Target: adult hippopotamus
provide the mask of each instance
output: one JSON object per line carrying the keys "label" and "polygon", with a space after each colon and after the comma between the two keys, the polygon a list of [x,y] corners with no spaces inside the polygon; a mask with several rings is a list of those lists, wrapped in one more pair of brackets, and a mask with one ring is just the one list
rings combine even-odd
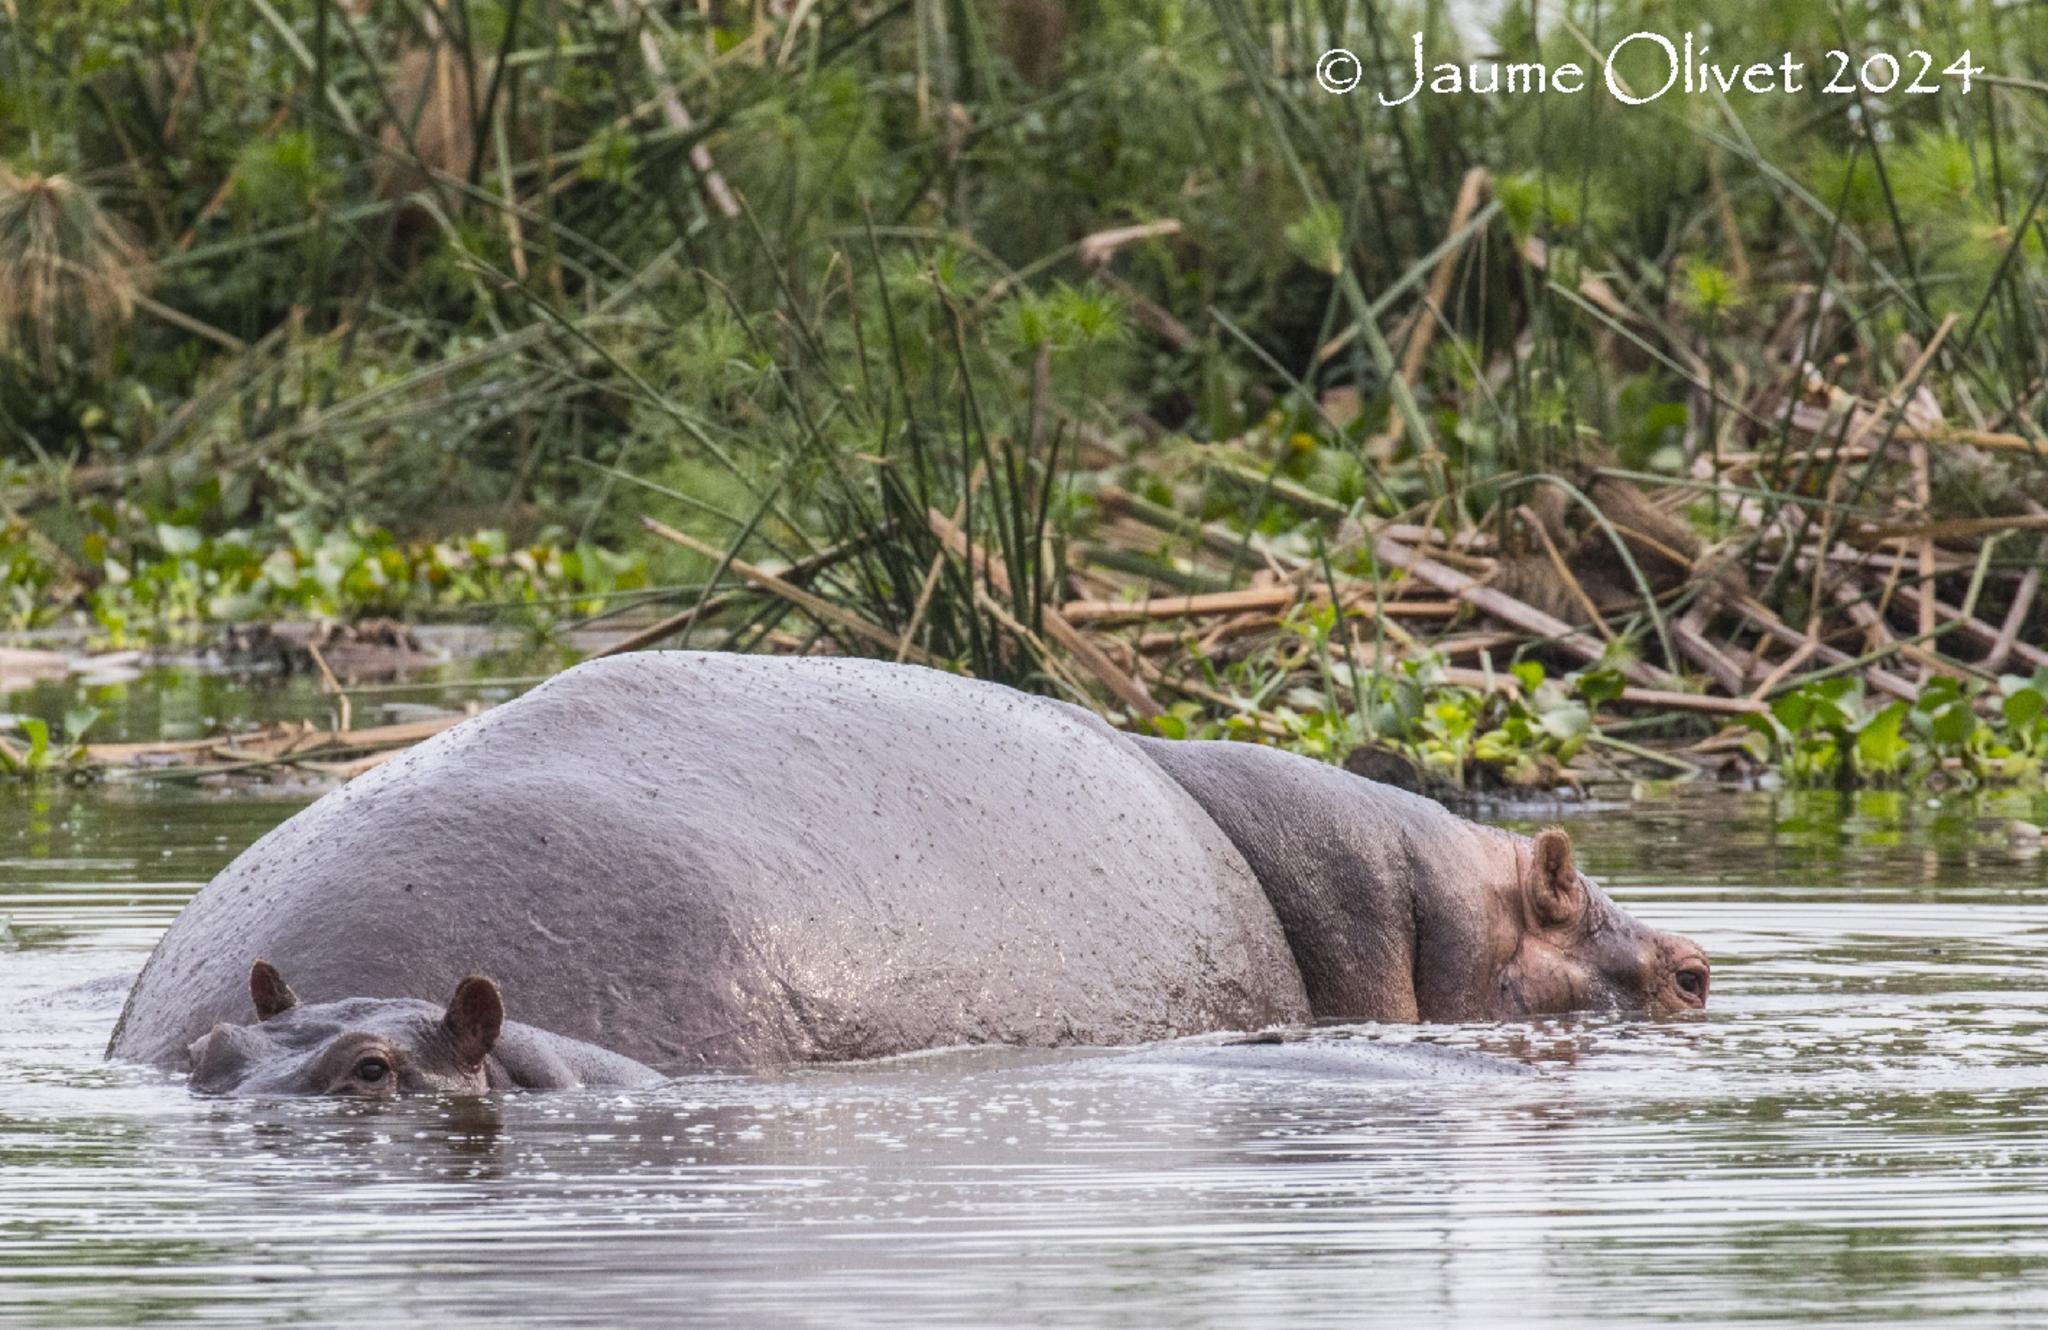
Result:
{"label": "adult hippopotamus", "polygon": [[856,1059],[963,1043],[1120,1044],[1310,1020],[1471,1020],[1591,1007],[1670,1011],[1705,1005],[1708,965],[1695,945],[1642,927],[1578,873],[1562,831],[1526,839],[1464,821],[1431,802],[1285,753],[1239,745],[1134,739],[1073,706],[929,670],[868,661],[674,652],[627,655],[581,665],[353,780],[265,835],[198,893],[162,939],[130,993],[108,1054],[192,1071],[195,1090],[318,1093],[629,1083],[659,1072]]}
{"label": "adult hippopotamus", "polygon": [[1704,953],[1689,940],[1650,929],[1623,910],[1576,868],[1569,836],[1553,827],[1530,839],[1461,819],[1434,801],[1281,751],[1248,744],[1176,741],[1132,739],[1202,805],[1252,867],[1282,926],[1314,1016],[1331,1018],[1444,1022],[1518,1018],[1581,1009],[1681,1010],[1705,1007],[1711,973]]}

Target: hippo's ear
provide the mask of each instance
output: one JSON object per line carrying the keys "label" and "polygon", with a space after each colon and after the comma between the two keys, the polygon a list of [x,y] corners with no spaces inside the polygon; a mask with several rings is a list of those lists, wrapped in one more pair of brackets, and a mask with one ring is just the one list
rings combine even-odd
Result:
{"label": "hippo's ear", "polygon": [[461,1065],[467,1068],[480,1066],[498,1039],[504,1019],[503,1003],[498,987],[490,978],[471,976],[461,981],[446,1011],[443,1024]]}
{"label": "hippo's ear", "polygon": [[265,960],[259,959],[253,963],[250,978],[250,991],[259,1022],[267,1020],[298,1005],[298,997],[272,965]]}
{"label": "hippo's ear", "polygon": [[1585,895],[1581,877],[1576,867],[1570,837],[1561,829],[1553,827],[1540,832],[1531,845],[1529,878],[1527,887],[1534,915],[1546,926],[1556,927],[1571,923],[1585,907]]}

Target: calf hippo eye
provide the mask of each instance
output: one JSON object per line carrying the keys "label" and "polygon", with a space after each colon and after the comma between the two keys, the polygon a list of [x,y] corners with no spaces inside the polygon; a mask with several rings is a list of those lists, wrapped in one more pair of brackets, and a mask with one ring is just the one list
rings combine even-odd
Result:
{"label": "calf hippo eye", "polygon": [[347,1070],[331,1086],[328,1093],[345,1097],[381,1097],[396,1093],[399,1089],[391,1055],[387,1052],[363,1052],[347,1065]]}
{"label": "calf hippo eye", "polygon": [[1688,999],[1703,1005],[1707,996],[1709,982],[1707,972],[1699,967],[1688,966],[1677,973],[1676,978],[1677,987]]}

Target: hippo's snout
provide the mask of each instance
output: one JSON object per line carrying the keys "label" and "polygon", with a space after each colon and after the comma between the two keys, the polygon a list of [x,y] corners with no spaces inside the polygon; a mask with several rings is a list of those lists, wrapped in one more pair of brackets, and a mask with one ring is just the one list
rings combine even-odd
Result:
{"label": "hippo's snout", "polygon": [[193,1041],[188,1047],[190,1066],[189,1086],[196,1094],[229,1093],[249,1062],[236,1027],[217,1022],[210,1032]]}
{"label": "hippo's snout", "polygon": [[208,1033],[192,1041],[187,1047],[191,1068],[196,1069],[204,1064],[210,1053],[217,1056],[219,1051],[233,1044],[233,1027],[223,1022],[216,1022]]}

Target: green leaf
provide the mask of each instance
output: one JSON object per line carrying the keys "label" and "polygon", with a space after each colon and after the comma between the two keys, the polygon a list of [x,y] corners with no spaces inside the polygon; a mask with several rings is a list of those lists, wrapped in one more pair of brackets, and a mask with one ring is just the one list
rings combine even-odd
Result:
{"label": "green leaf", "polygon": [[47,722],[39,717],[21,717],[17,724],[29,741],[29,750],[26,756],[28,769],[32,771],[40,770],[47,762],[50,735]]}
{"label": "green leaf", "polygon": [[67,710],[63,718],[63,732],[68,741],[75,743],[80,742],[84,736],[100,718],[102,713],[99,708],[89,705],[82,705]]}
{"label": "green leaf", "polygon": [[1576,677],[1575,684],[1578,694],[1591,706],[1596,707],[1603,703],[1620,698],[1626,685],[1625,677],[1620,671],[1613,669],[1595,669],[1582,672]]}
{"label": "green leaf", "polygon": [[1586,734],[1590,728],[1590,714],[1583,705],[1571,704],[1544,712],[1537,720],[1544,731],[1560,741],[1578,738]]}
{"label": "green leaf", "polygon": [[1796,781],[1819,782],[1831,777],[1839,764],[1840,752],[1833,738],[1803,739],[1794,748],[1791,761],[1791,774]]}
{"label": "green leaf", "polygon": [[1863,683],[1860,677],[1845,674],[1831,677],[1809,685],[1817,697],[1859,709],[1863,692]]}
{"label": "green leaf", "polygon": [[1959,700],[1963,695],[1963,690],[1956,680],[1947,676],[1937,676],[1924,684],[1914,706],[1919,710],[1930,715]]}
{"label": "green leaf", "polygon": [[1895,773],[1903,767],[1911,752],[1911,744],[1900,734],[1909,709],[1905,701],[1894,701],[1869,717],[1856,731],[1854,754],[1858,768],[1866,773],[1887,775]]}
{"label": "green leaf", "polygon": [[1806,689],[1802,688],[1779,696],[1771,704],[1771,714],[1784,730],[1795,734],[1804,730],[1812,714],[1812,701]]}
{"label": "green leaf", "polygon": [[1967,741],[1977,726],[1976,717],[1967,703],[1958,699],[1930,716],[1930,735],[1937,744],[1948,746],[1958,746]]}
{"label": "green leaf", "polygon": [[1752,712],[1738,716],[1738,723],[1756,732],[1774,745],[1781,745],[1789,741],[1791,736],[1775,714],[1769,714]]}
{"label": "green leaf", "polygon": [[1754,761],[1761,763],[1769,762],[1788,740],[1773,718],[1763,714],[1753,713],[1739,717],[1739,724],[1752,732],[1743,736],[1741,743],[1743,751]]}
{"label": "green leaf", "polygon": [[1860,694],[1854,697],[1824,696],[1816,699],[1813,704],[1812,724],[1835,731],[1852,731],[1860,721]]}

